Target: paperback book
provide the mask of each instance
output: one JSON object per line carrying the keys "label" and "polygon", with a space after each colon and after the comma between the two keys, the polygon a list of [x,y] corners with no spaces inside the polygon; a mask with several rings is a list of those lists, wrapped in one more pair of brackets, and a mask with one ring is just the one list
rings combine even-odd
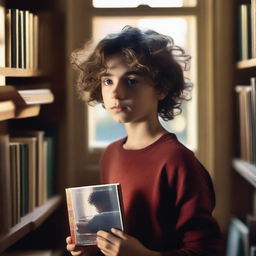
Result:
{"label": "paperback book", "polygon": [[66,196],[70,230],[71,237],[74,244],[85,246],[92,245],[96,244],[97,233],[100,229],[111,233],[111,228],[115,228],[124,231],[124,219],[122,198],[121,191],[121,186],[118,184],[108,184],[66,188]]}

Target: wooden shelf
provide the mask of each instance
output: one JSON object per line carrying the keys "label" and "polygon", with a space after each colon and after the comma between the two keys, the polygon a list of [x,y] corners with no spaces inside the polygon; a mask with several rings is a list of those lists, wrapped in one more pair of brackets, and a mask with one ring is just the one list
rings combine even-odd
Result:
{"label": "wooden shelf", "polygon": [[8,233],[0,236],[0,253],[1,253],[6,249],[12,245],[26,235],[37,228],[48,218],[50,214],[54,212],[60,204],[61,202],[61,196],[57,195],[49,199],[46,203],[41,206],[37,207],[34,211],[21,218],[21,222],[16,225],[10,229]]}
{"label": "wooden shelf", "polygon": [[11,101],[1,101],[0,104],[0,121],[11,119],[15,117],[15,106],[13,102]]}
{"label": "wooden shelf", "polygon": [[19,119],[21,118],[25,118],[37,116],[39,115],[41,107],[41,105],[32,105],[30,106],[17,106],[15,112],[15,118]]}
{"label": "wooden shelf", "polygon": [[11,77],[33,77],[42,76],[42,72],[38,70],[27,69],[15,68],[0,67],[0,76]]}
{"label": "wooden shelf", "polygon": [[234,159],[233,162],[233,166],[236,172],[237,172],[243,177],[253,186],[256,188],[256,166],[243,160],[239,159]]}
{"label": "wooden shelf", "polygon": [[256,58],[253,59],[245,60],[237,62],[237,68],[240,69],[244,69],[249,68],[256,67]]}

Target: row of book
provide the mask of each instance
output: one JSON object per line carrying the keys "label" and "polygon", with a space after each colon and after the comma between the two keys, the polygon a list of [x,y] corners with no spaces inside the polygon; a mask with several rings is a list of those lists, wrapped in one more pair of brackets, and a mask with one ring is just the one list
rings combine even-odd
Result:
{"label": "row of book", "polygon": [[39,20],[38,16],[32,13],[27,10],[11,9],[6,9],[5,12],[4,27],[3,25],[4,33],[2,30],[2,39],[5,43],[3,45],[5,49],[5,67],[19,68],[38,69],[38,63],[39,31]]}
{"label": "row of book", "polygon": [[1,209],[0,214],[0,233],[6,233],[12,227],[19,223],[24,216],[32,211],[37,207],[45,203],[47,199],[54,195],[55,189],[55,179],[56,171],[55,163],[56,145],[54,137],[50,136],[46,136],[44,131],[16,131],[11,136],[8,134],[0,136],[0,205]]}
{"label": "row of book", "polygon": [[238,6],[237,25],[237,51],[238,49],[237,55],[237,59],[240,60],[245,60],[253,58],[256,58],[256,0],[251,0],[251,4],[242,4]]}
{"label": "row of book", "polygon": [[237,85],[235,89],[238,95],[239,122],[240,140],[240,155],[242,159],[246,161],[255,165],[256,163],[256,77],[252,77],[250,85]]}
{"label": "row of book", "polygon": [[250,215],[248,215],[245,221],[243,221],[239,219],[234,217],[231,219],[229,227],[227,244],[226,251],[226,256],[255,256],[256,254],[256,216]]}

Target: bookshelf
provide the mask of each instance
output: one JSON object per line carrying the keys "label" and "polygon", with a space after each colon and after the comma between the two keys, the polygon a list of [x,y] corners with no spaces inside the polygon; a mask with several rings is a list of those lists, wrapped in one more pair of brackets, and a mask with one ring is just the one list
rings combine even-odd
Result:
{"label": "bookshelf", "polygon": [[247,0],[245,1],[237,1],[236,10],[236,24],[238,24],[237,31],[237,46],[236,59],[239,60],[235,63],[234,88],[234,97],[236,108],[234,115],[234,128],[236,135],[234,139],[236,144],[232,165],[234,172],[233,177],[233,186],[232,190],[235,203],[233,203],[233,215],[236,216],[246,224],[249,231],[248,239],[249,249],[256,245],[254,240],[251,239],[252,235],[256,230],[251,229],[250,216],[255,217],[256,213],[256,140],[256,121],[255,117],[256,103],[255,99],[256,57],[256,0]]}
{"label": "bookshelf", "polygon": [[[55,36],[64,42],[64,25],[59,4],[41,0],[36,2],[28,0],[24,1],[12,0],[4,1],[0,0],[0,145],[0,254],[13,250],[32,249],[37,250],[44,249],[55,250],[56,245],[63,250],[65,241],[65,227],[54,223],[64,223],[65,219],[60,211],[64,203],[62,199],[62,188],[57,179],[58,170],[62,164],[61,158],[65,153],[65,149],[60,152],[65,135],[62,129],[64,120],[65,99],[64,81],[65,45],[59,46]],[[32,143],[19,142],[19,138],[30,138]],[[33,236],[33,242],[26,243],[27,238]],[[65,177],[65,168],[62,168],[63,180]],[[58,238],[52,243],[52,235]],[[12,35],[9,27],[17,33]],[[13,19],[16,27],[11,27]],[[9,16],[16,12],[17,17]],[[25,19],[25,13],[27,13],[29,20]],[[15,45],[10,44],[16,40]],[[30,29],[25,31],[25,27]]]}

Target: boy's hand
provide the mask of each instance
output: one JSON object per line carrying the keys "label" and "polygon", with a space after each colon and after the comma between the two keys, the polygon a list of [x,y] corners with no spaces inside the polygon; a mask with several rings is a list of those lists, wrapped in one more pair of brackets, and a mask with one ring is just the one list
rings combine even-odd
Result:
{"label": "boy's hand", "polygon": [[109,256],[132,256],[143,256],[147,255],[148,256],[160,256],[159,252],[152,251],[143,246],[136,238],[132,237],[117,229],[112,228],[111,230],[112,234],[101,230],[96,234],[98,235],[97,240],[97,245],[104,255]]}
{"label": "boy's hand", "polygon": [[74,256],[85,255],[84,248],[80,246],[76,246],[75,244],[72,244],[71,238],[70,236],[66,238],[66,242],[67,244],[66,249]]}

